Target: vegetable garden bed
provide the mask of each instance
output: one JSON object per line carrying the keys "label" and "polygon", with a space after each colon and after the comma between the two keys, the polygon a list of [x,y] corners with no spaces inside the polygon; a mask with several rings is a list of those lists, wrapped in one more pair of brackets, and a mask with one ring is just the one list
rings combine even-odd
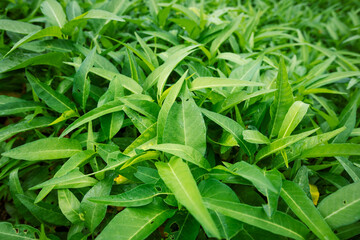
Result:
{"label": "vegetable garden bed", "polygon": [[356,239],[360,233],[360,125],[359,117],[360,93],[360,1],[302,1],[280,0],[234,1],[186,0],[173,1],[107,0],[6,0],[0,2],[0,208],[0,239],[97,239],[179,239]]}

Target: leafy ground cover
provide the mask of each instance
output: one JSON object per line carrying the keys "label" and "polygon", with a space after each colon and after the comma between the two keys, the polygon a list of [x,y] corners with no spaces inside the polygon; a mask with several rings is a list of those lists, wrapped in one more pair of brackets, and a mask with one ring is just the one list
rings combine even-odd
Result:
{"label": "leafy ground cover", "polygon": [[359,82],[360,70],[360,3],[356,1],[272,1],[268,0],[246,1],[196,1],[84,0],[80,1],[62,0],[6,0],[0,2],[0,183],[0,239],[185,239],[355,239],[360,233],[360,129],[359,124],[360,86]]}

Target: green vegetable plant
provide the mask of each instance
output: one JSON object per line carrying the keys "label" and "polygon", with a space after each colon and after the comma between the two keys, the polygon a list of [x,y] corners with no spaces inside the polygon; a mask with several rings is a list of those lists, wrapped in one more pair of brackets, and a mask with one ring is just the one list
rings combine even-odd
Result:
{"label": "green vegetable plant", "polygon": [[199,240],[206,239],[320,239],[324,240],[357,239],[360,233],[360,124],[359,118],[360,92],[360,5],[358,1],[336,1],[258,0],[254,1],[166,0],[23,0],[19,1],[5,0],[0,3],[0,239],[134,240],[139,239]]}

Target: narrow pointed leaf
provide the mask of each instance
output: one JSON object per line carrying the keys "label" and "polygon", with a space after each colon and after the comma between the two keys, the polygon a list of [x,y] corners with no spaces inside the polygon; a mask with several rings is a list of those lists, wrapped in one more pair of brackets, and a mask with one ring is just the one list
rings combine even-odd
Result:
{"label": "narrow pointed leaf", "polygon": [[195,181],[192,175],[188,166],[181,159],[176,157],[171,159],[169,163],[165,163],[157,162],[156,166],[159,172],[160,177],[161,177],[167,186],[174,194],[177,200],[188,209],[188,210],[198,221],[203,227],[215,237],[219,237],[219,233],[209,213],[205,207],[203,203],[202,198],[198,189]]}
{"label": "narrow pointed leaf", "polygon": [[331,239],[338,239],[324,219],[316,208],[313,203],[310,199],[300,187],[300,186],[293,182],[289,181],[284,181],[282,187],[281,192],[281,196],[290,208],[297,216],[301,220],[305,223],[314,234],[320,239],[326,240]]}
{"label": "narrow pointed leaf", "polygon": [[66,18],[66,16],[63,10],[61,5],[55,0],[45,0],[41,5],[41,10],[43,14],[47,17],[51,24],[59,27],[62,28],[67,21]]}
{"label": "narrow pointed leaf", "polygon": [[59,93],[54,90],[49,86],[43,83],[38,79],[27,71],[26,76],[37,96],[41,99],[51,108],[56,111],[60,113],[62,113],[66,111],[72,111],[70,110],[76,111],[76,107],[74,103],[70,101],[67,97],[62,94]]}
{"label": "narrow pointed leaf", "polygon": [[114,100],[103,105],[88,112],[76,120],[65,129],[62,133],[60,137],[62,137],[66,135],[72,131],[80,126],[93,120],[110,113],[117,112],[123,110],[124,106],[120,100]]}
{"label": "narrow pointed leaf", "polygon": [[318,209],[326,221],[331,227],[335,229],[339,227],[348,225],[354,223],[360,219],[360,193],[359,189],[360,185],[360,182],[356,182],[345,186],[336,191],[325,198],[319,203]]}
{"label": "narrow pointed leaf", "polygon": [[291,134],[301,121],[305,115],[309,107],[309,105],[304,103],[300,101],[296,101],[291,106],[286,114],[279,131],[278,138],[283,138],[291,135]]}
{"label": "narrow pointed leaf", "polygon": [[279,132],[282,123],[288,110],[294,101],[291,87],[288,81],[288,74],[287,74],[285,62],[283,57],[281,57],[279,67],[279,69],[276,81],[276,86],[277,90],[275,93],[275,99],[270,109],[271,117],[271,130],[270,137],[277,136]]}
{"label": "narrow pointed leaf", "polygon": [[95,240],[105,240],[109,239],[128,240],[146,239],[147,237],[169,218],[172,217],[175,212],[174,210],[171,210],[160,201],[156,201],[146,206],[135,208],[127,208],[119,213],[115,216],[98,236]]}
{"label": "narrow pointed leaf", "polygon": [[43,160],[51,160],[56,159],[67,158],[81,151],[81,147],[79,142],[77,140],[65,138],[60,139],[58,138],[44,138],[46,139],[41,139],[31,142],[25,144],[18,147],[12,149],[2,154],[4,156],[16,159],[26,160],[30,161]]}
{"label": "narrow pointed leaf", "polygon": [[245,153],[249,156],[252,156],[252,152],[254,151],[254,145],[252,145],[244,141],[242,134],[244,130],[244,128],[239,124],[235,121],[225,116],[202,108],[201,111],[204,115],[213,121],[220,126],[225,130],[231,134],[236,140]]}
{"label": "narrow pointed leaf", "polygon": [[226,216],[228,216],[243,222],[271,232],[277,234],[292,238],[299,240],[303,240],[307,239],[308,230],[302,223],[286,214],[281,212],[277,212],[273,215],[272,219],[269,219],[262,207],[254,207],[249,205],[227,201],[222,200],[218,200],[210,198],[204,198],[204,200],[206,207],[212,210],[217,211]]}
{"label": "narrow pointed leaf", "polygon": [[89,96],[90,90],[90,81],[87,77],[89,71],[92,66],[93,66],[94,62],[94,57],[96,49],[97,48],[93,48],[89,55],[87,55],[85,59],[81,65],[80,66],[74,77],[73,88],[73,94],[74,98],[80,105],[82,109],[85,109],[88,96]]}

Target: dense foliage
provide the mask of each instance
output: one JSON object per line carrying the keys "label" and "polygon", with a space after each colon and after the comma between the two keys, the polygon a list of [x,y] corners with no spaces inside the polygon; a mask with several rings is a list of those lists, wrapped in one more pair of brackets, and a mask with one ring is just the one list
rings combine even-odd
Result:
{"label": "dense foliage", "polygon": [[174,1],[146,0],[2,0],[0,4],[0,199],[0,239],[179,239],[351,239],[360,234],[360,125],[359,117],[360,94],[360,1],[311,1],[271,0],[239,1],[183,0]]}

